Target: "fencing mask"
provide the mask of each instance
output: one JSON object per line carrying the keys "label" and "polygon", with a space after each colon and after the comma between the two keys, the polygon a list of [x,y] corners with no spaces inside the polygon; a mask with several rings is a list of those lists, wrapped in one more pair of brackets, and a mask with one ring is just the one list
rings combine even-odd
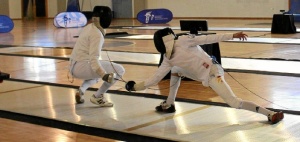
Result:
{"label": "fencing mask", "polygon": [[175,34],[174,33],[171,28],[165,28],[160,30],[159,30],[154,33],[154,38],[153,36],[155,46],[158,52],[159,52],[163,55],[164,53],[168,59],[170,59],[172,52],[174,44],[174,40],[177,38]]}
{"label": "fencing mask", "polygon": [[95,6],[93,10],[93,17],[97,17],[99,18],[97,22],[99,22],[99,24],[103,29],[104,27],[104,29],[109,27],[111,23],[112,19],[112,12],[110,8],[106,6]]}

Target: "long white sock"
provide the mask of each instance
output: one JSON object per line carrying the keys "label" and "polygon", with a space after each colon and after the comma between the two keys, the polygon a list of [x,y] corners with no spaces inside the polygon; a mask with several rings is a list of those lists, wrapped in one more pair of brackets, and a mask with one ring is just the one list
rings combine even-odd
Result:
{"label": "long white sock", "polygon": [[259,113],[264,115],[267,116],[270,114],[273,114],[274,112],[269,110],[254,103],[249,101],[245,101],[239,98],[237,98],[233,92],[230,87],[226,82],[223,76],[220,78],[223,80],[219,81],[218,82],[218,78],[211,77],[209,83],[210,83],[210,87],[229,105],[232,107],[242,109],[248,110],[250,111]]}
{"label": "long white sock", "polygon": [[178,91],[179,85],[180,87],[181,77],[177,76],[175,76],[171,75],[170,84],[170,89],[169,94],[167,100],[166,99],[167,104],[173,104],[175,103],[175,99]]}
{"label": "long white sock", "polygon": [[98,79],[93,79],[89,80],[84,80],[82,84],[79,89],[84,93],[87,89],[98,82]]}
{"label": "long white sock", "polygon": [[259,113],[264,115],[267,116],[270,114],[273,114],[274,112],[263,107],[259,106],[256,104],[252,102],[248,101],[243,101],[242,104],[241,109],[243,109]]}
{"label": "long white sock", "polygon": [[108,89],[116,82],[111,83],[103,82],[103,84],[101,86],[94,95],[96,98],[102,97],[100,96],[102,95],[108,91]]}
{"label": "long white sock", "polygon": [[[121,79],[121,78],[124,74],[125,73],[125,69],[121,65],[114,63],[107,62],[103,62],[102,64],[107,71],[108,72],[117,72],[117,76],[116,77],[117,79]],[[106,82],[102,82],[104,83],[102,84],[94,95],[97,99],[98,98],[102,96],[107,92],[109,88],[115,84],[117,80],[114,80],[114,81],[110,83]]]}

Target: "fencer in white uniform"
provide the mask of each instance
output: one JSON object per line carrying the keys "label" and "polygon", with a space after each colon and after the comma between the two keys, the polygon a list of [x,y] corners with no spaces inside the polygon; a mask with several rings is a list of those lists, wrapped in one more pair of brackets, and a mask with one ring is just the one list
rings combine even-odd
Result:
{"label": "fencer in white uniform", "polygon": [[82,84],[78,90],[75,95],[75,99],[77,103],[84,103],[84,94],[87,89],[98,82],[101,77],[104,82],[103,83],[94,95],[90,99],[91,102],[95,104],[100,106],[107,107],[113,106],[113,103],[109,102],[105,99],[104,95],[112,85],[116,82],[115,78],[119,79],[124,74],[125,70],[122,65],[110,62],[111,61],[100,60],[101,51],[104,43],[104,39],[105,31],[99,22],[100,21],[98,16],[94,17],[95,13],[86,13],[86,18],[90,19],[88,23],[81,31],[74,47],[71,54],[70,59],[70,67],[69,71],[73,77],[84,80]]}
{"label": "fencer in white uniform", "polygon": [[158,111],[171,113],[176,111],[174,103],[181,80],[182,76],[201,82],[205,86],[210,87],[230,106],[239,109],[244,109],[262,114],[268,117],[268,120],[274,124],[282,120],[284,116],[282,112],[274,112],[249,101],[246,101],[236,97],[230,87],[226,82],[224,78],[224,71],[220,64],[219,64],[202,49],[199,45],[215,43],[221,41],[230,40],[234,38],[239,38],[246,41],[247,35],[241,32],[233,34],[217,34],[197,36],[193,35],[185,35],[177,37],[170,28],[164,28],[166,29],[159,30],[154,34],[155,46],[162,46],[166,49],[161,50],[164,54],[163,62],[153,76],[142,82],[129,81],[125,86],[128,91],[136,91],[143,90],[157,84],[171,69],[170,90],[167,100],[162,102],[156,109]]}

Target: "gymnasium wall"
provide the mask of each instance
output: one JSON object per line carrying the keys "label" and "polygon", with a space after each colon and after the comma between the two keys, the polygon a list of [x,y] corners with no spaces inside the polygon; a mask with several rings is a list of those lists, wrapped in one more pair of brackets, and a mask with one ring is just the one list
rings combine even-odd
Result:
{"label": "gymnasium wall", "polygon": [[[272,18],[273,14],[278,13],[280,9],[288,11],[289,4],[289,0],[144,0],[146,9],[166,8],[172,11],[174,17],[182,18],[197,17],[204,17],[227,18]],[[6,7],[6,9],[0,10],[0,14],[8,14],[13,19],[22,19],[22,11],[21,7],[22,3],[22,0],[8,0],[4,0],[0,2],[1,7]],[[61,4],[62,1],[67,2],[67,0],[47,0],[48,8],[48,17],[51,18],[55,17],[56,14],[64,10]],[[80,6],[84,2],[82,9],[83,11],[90,10],[96,5],[103,5],[108,6],[112,8],[112,0],[80,0]],[[132,18],[136,18],[134,14]]]}
{"label": "gymnasium wall", "polygon": [[[79,3],[81,7],[82,11],[92,11],[95,5],[96,6],[107,6],[111,8],[112,8],[112,0],[83,0],[85,1],[79,0]],[[83,2],[85,3],[82,3]]]}
{"label": "gymnasium wall", "polygon": [[9,2],[8,0],[2,0],[0,6],[0,15],[9,15],[9,8],[6,6],[10,3]]}
{"label": "gymnasium wall", "polygon": [[21,10],[22,12],[22,7],[21,0],[9,0],[9,1],[8,5],[5,6],[7,6],[9,10],[9,14],[8,16],[13,19],[21,19],[22,15],[20,14],[22,14]]}
{"label": "gymnasium wall", "polygon": [[279,13],[279,10],[288,10],[289,4],[289,0],[146,0],[146,6],[148,9],[163,8],[167,8],[173,12],[173,17],[222,17],[229,18],[227,17],[234,18],[272,18],[273,14]]}
{"label": "gymnasium wall", "polygon": [[[0,0],[0,15],[6,15],[13,19],[22,19],[22,0]],[[58,13],[66,10],[66,8],[67,0],[47,0],[47,10],[48,18],[54,18]],[[81,6],[83,3],[83,9],[81,10],[92,10],[92,8],[96,5],[102,5],[112,7],[111,0],[79,0]]]}

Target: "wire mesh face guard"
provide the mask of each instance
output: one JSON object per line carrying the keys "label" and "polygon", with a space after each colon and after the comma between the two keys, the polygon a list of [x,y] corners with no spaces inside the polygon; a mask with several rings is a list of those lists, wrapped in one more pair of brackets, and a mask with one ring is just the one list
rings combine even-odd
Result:
{"label": "wire mesh face guard", "polygon": [[110,8],[106,6],[95,6],[93,10],[93,17],[99,17],[99,22],[102,28],[108,28],[110,26],[112,19],[112,12]]}
{"label": "wire mesh face guard", "polygon": [[162,54],[166,53],[166,47],[164,43],[163,38],[164,37],[171,34],[175,36],[173,37],[176,38],[176,36],[172,30],[171,28],[165,28],[160,30],[159,30],[154,33],[154,38],[153,36],[155,46],[158,52],[160,52]]}

